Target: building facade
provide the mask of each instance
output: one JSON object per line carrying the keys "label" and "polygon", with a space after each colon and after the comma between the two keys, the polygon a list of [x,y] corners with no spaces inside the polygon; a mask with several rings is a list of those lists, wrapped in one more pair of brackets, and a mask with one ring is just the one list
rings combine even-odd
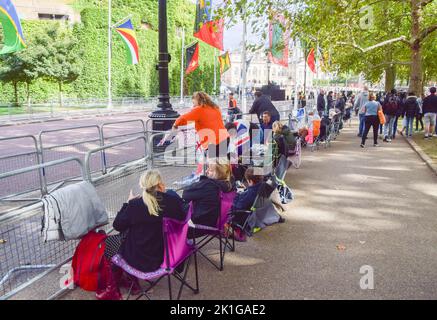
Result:
{"label": "building facade", "polygon": [[[298,54],[302,50],[290,50],[289,63],[288,67],[286,67],[268,62],[267,57],[263,50],[254,53],[250,52],[247,53],[247,61],[251,60],[247,69],[247,84],[248,88],[260,88],[268,83],[268,80],[278,85],[286,91],[286,96],[291,97],[294,93],[297,85],[297,91],[303,91],[304,82],[308,88],[313,87],[313,82],[316,77],[309,69],[305,67],[305,60],[302,54]],[[242,68],[242,59],[241,50],[230,51],[231,68],[225,73],[221,77],[222,86],[226,86],[230,88],[236,88],[240,86],[242,76],[241,72]],[[327,77],[318,72],[317,77]]]}
{"label": "building facade", "polygon": [[20,19],[25,20],[62,20],[67,21],[73,23],[80,22],[80,13],[74,11],[70,4],[72,1],[64,0],[11,0],[16,7]]}

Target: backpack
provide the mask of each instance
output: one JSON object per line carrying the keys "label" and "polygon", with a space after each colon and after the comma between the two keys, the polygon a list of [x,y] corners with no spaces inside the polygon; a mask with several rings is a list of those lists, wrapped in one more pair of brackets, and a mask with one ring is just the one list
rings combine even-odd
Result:
{"label": "backpack", "polygon": [[385,105],[384,109],[384,113],[390,115],[396,115],[396,114],[398,110],[398,105],[396,99],[392,96],[391,96],[388,101]]}
{"label": "backpack", "polygon": [[98,288],[98,284],[100,279],[105,276],[102,271],[105,270],[104,265],[108,263],[104,257],[105,246],[105,241],[107,237],[106,233],[98,233],[94,231],[91,231],[83,237],[76,248],[72,261],[73,274],[74,284],[87,291],[96,291]]}

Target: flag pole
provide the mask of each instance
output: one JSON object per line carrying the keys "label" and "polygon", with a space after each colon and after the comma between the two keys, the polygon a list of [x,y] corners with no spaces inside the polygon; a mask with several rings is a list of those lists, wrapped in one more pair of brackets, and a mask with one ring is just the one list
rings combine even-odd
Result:
{"label": "flag pole", "polygon": [[217,49],[214,48],[214,85],[213,92],[215,96],[217,93],[217,58]]}
{"label": "flag pole", "polygon": [[107,108],[112,110],[112,67],[111,69],[112,61],[112,0],[108,0],[108,104]]}
{"label": "flag pole", "polygon": [[183,88],[184,90],[184,63],[185,45],[185,29],[183,26],[182,35],[182,40],[181,59],[181,63],[180,90],[180,104],[183,105],[184,103]]}
{"label": "flag pole", "polygon": [[246,9],[244,6],[243,11],[243,36],[242,43],[243,47],[242,48],[242,64],[243,62],[242,71],[242,82],[241,80],[242,86],[242,109],[243,113],[247,113],[247,108],[246,91],[247,71],[246,50],[246,45],[247,27],[247,23],[245,15],[246,13]]}

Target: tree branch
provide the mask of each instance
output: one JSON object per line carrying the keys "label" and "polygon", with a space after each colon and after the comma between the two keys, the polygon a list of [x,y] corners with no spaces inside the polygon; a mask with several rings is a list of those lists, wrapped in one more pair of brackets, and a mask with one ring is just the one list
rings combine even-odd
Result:
{"label": "tree branch", "polygon": [[354,43],[342,42],[338,42],[338,44],[350,46],[364,53],[389,44],[400,41],[408,43],[409,45],[411,44],[407,41],[405,36],[401,36],[401,37],[388,40],[382,42],[372,46],[365,48],[363,48]]}
{"label": "tree branch", "polygon": [[429,4],[433,2],[433,0],[424,0],[420,2],[419,5],[422,9],[423,8]]}
{"label": "tree branch", "polygon": [[413,63],[409,61],[388,61],[390,62],[385,62],[377,65],[373,65],[369,63],[368,64],[369,68],[373,69],[377,69],[377,68],[389,65],[410,65]]}
{"label": "tree branch", "polygon": [[421,31],[419,37],[418,36],[417,41],[421,42],[430,34],[436,30],[437,30],[437,24],[435,24],[428,27],[427,27]]}

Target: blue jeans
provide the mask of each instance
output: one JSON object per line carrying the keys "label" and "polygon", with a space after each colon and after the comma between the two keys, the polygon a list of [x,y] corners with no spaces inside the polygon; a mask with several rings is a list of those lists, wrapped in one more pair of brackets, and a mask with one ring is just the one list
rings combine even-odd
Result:
{"label": "blue jeans", "polygon": [[359,136],[362,136],[364,132],[365,128],[365,114],[359,114],[359,122],[360,120],[359,127]]}
{"label": "blue jeans", "polygon": [[406,128],[406,136],[412,136],[413,130],[413,128],[414,116],[410,117],[411,116],[406,116],[407,123]]}
{"label": "blue jeans", "polygon": [[394,136],[394,128],[395,120],[398,118],[394,115],[389,115],[385,114],[386,122],[384,126],[384,137],[387,138],[392,139]]}

